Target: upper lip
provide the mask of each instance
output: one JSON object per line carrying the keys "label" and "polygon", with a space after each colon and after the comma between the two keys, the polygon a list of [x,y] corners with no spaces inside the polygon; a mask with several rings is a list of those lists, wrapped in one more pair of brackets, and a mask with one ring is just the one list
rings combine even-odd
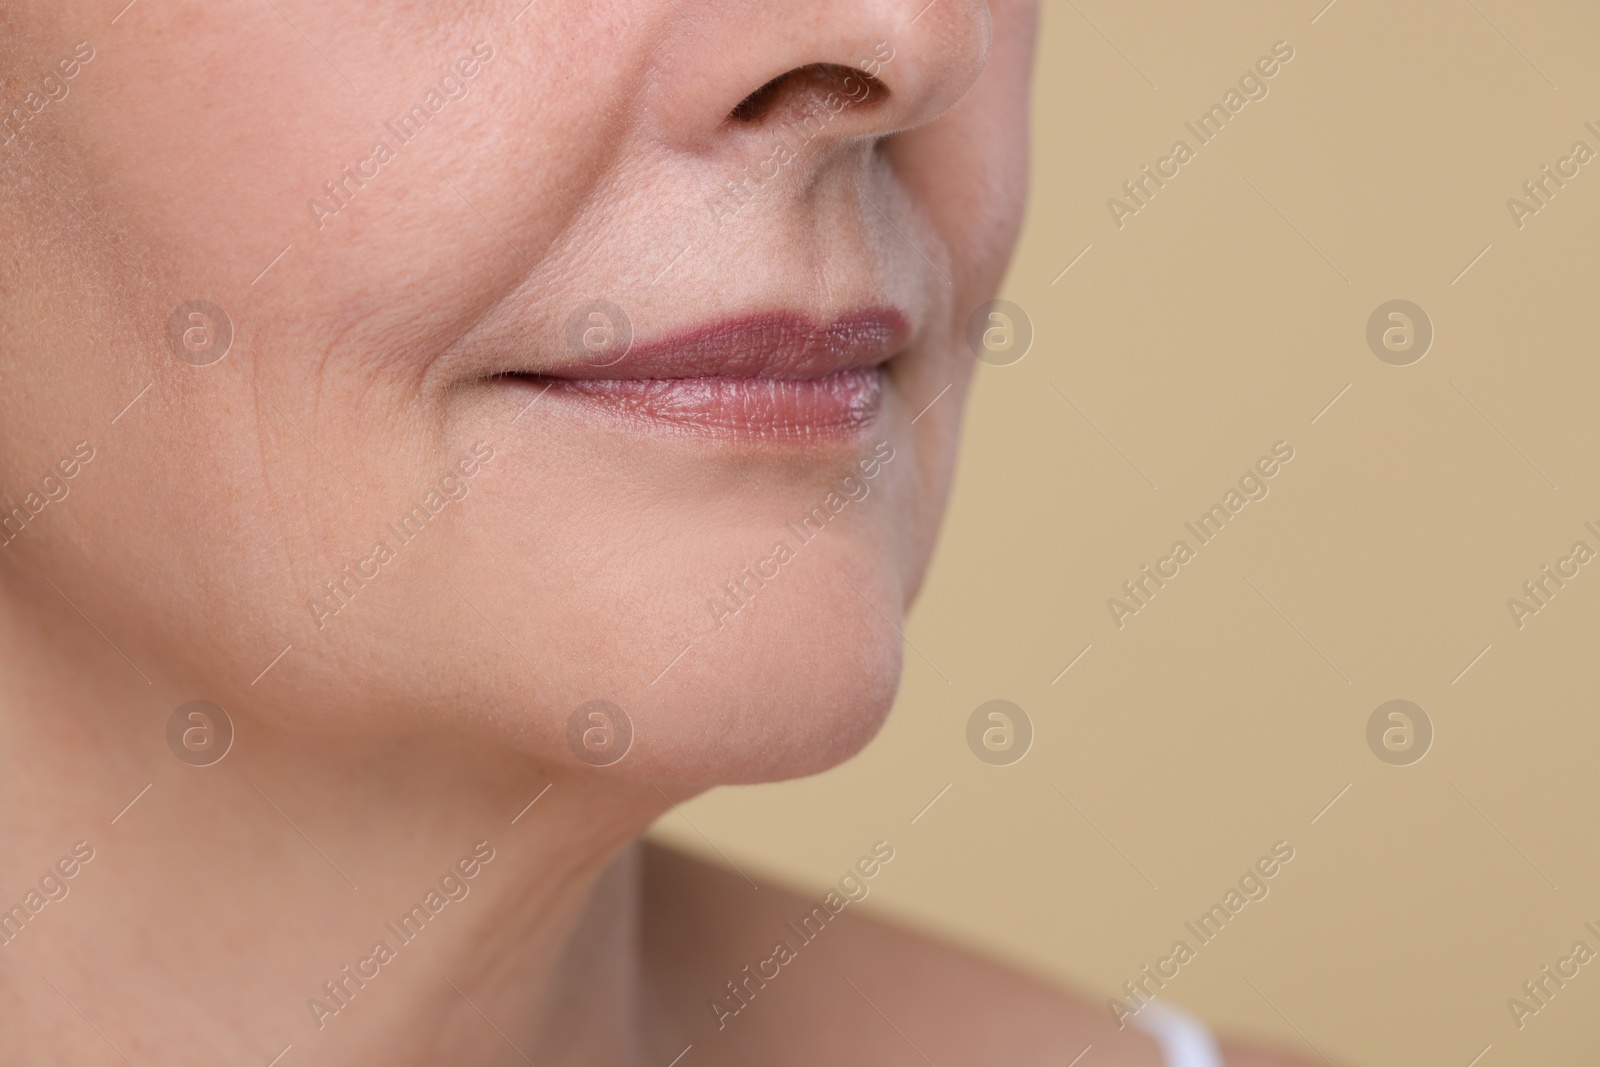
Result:
{"label": "upper lip", "polygon": [[574,380],[674,379],[704,377],[755,377],[809,380],[848,370],[879,366],[905,347],[912,331],[905,314],[891,308],[868,308],[848,313],[823,324],[802,313],[785,311],[753,314],[699,325],[654,338],[634,341],[619,358],[608,353],[602,361],[577,360],[538,372],[540,377]]}

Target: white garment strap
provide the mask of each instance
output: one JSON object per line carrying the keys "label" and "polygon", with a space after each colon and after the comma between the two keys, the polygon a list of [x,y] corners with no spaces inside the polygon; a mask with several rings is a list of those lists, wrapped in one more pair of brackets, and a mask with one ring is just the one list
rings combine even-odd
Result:
{"label": "white garment strap", "polygon": [[1157,1002],[1149,1002],[1133,1018],[1134,1024],[1153,1037],[1161,1047],[1167,1067],[1224,1067],[1222,1056],[1214,1039],[1207,1028],[1195,1018],[1180,1010]]}

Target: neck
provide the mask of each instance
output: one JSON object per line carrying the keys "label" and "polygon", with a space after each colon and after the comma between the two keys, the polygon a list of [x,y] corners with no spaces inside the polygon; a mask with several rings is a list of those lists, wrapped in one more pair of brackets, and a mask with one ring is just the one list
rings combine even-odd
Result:
{"label": "neck", "polygon": [[194,696],[143,682],[80,621],[62,614],[50,620],[0,618],[0,912],[1,985],[15,1010],[0,1025],[0,1042],[25,1062],[90,1062],[116,1048],[137,1063],[137,1049],[188,1047],[198,1060],[266,1063],[290,1045],[283,1067],[311,1064],[566,1061],[622,1064],[632,1061],[640,994],[633,933],[637,908],[632,842],[667,804],[659,791],[584,768],[562,768],[444,737],[366,739],[286,733],[230,707],[235,736],[225,759],[205,768],[184,764],[168,747],[165,727],[173,709]]}

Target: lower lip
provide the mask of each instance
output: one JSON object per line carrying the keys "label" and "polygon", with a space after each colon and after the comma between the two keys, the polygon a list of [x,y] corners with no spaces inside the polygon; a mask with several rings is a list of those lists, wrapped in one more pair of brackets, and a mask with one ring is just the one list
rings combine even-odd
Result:
{"label": "lower lip", "polygon": [[711,376],[650,379],[592,379],[526,378],[552,395],[563,395],[625,422],[663,431],[739,441],[802,445],[855,438],[876,421],[882,406],[882,377],[878,368],[852,368],[813,378]]}

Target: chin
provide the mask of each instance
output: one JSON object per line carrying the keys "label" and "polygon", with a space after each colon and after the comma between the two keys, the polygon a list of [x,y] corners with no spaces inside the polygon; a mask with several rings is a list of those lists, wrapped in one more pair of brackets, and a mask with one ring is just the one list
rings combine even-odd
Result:
{"label": "chin", "polygon": [[[694,787],[775,781],[817,774],[850,759],[877,735],[894,702],[901,674],[903,639],[898,631],[899,607],[882,581],[850,575],[861,594],[851,589],[840,570],[824,570],[809,588],[790,590],[787,601],[755,602],[720,635],[728,640],[707,639],[697,658],[686,657],[640,709],[634,750],[611,770],[640,780],[667,781]],[[862,596],[872,597],[876,610]]]}

